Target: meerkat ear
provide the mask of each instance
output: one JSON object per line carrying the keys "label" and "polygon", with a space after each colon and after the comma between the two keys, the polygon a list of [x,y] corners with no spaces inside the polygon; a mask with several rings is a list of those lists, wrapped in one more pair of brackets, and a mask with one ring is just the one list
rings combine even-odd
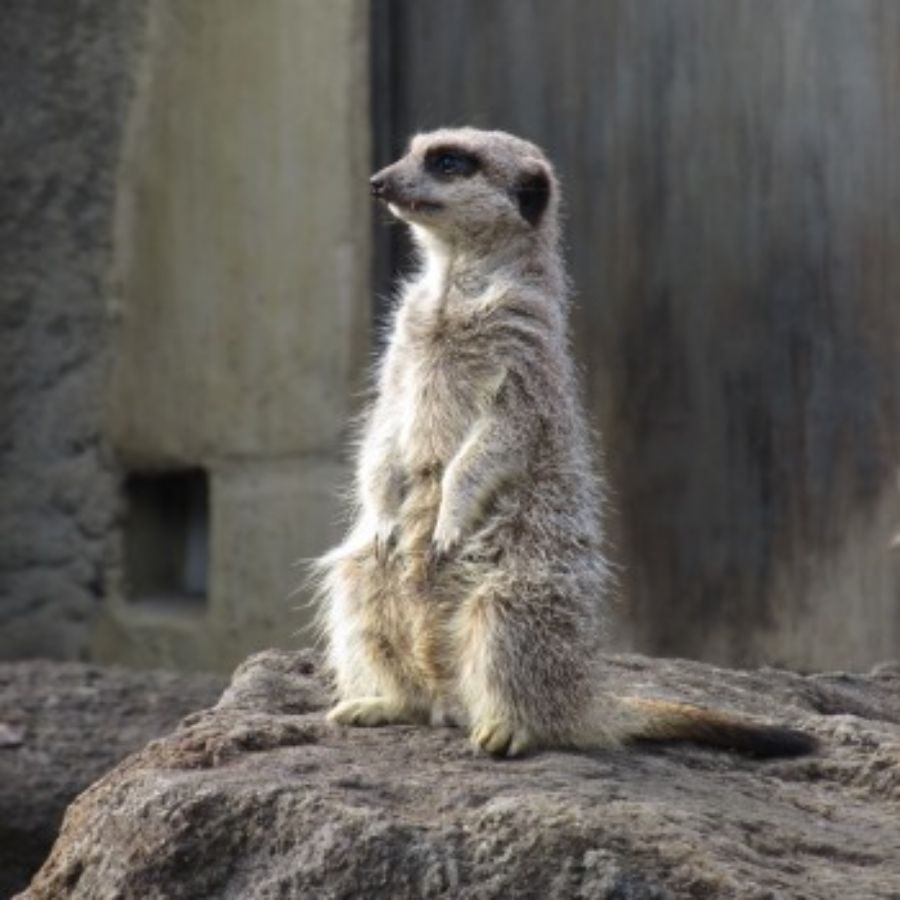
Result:
{"label": "meerkat ear", "polygon": [[537,226],[549,202],[551,187],[549,175],[545,167],[541,163],[536,164],[519,176],[513,191],[521,216],[533,227]]}

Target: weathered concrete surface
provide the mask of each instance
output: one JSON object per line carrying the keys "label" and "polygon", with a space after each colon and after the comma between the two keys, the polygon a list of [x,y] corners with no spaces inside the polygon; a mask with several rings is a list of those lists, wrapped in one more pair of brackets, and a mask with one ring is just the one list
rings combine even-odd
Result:
{"label": "weathered concrete surface", "polygon": [[337,541],[340,533],[338,510],[341,489],[349,475],[346,467],[326,460],[304,459],[272,463],[248,461],[217,466],[211,478],[211,588],[206,606],[129,601],[124,590],[114,592],[97,623],[91,650],[99,661],[121,660],[140,667],[159,666],[187,671],[231,671],[247,655],[266,645],[288,648],[312,642],[308,597],[303,588],[310,570],[303,564]]}
{"label": "weathered concrete surface", "polygon": [[685,656],[728,665],[779,664],[793,669],[864,668],[900,654],[900,550],[888,546],[900,527],[900,368],[897,361],[900,323],[900,4],[894,0],[586,0],[556,4],[550,16],[545,0],[374,0],[382,105],[374,117],[380,163],[389,163],[411,130],[465,122],[519,132],[547,149],[563,180],[568,249],[576,292],[573,333],[589,406],[602,433],[613,496],[629,647],[652,655]]}
{"label": "weathered concrete surface", "polygon": [[152,5],[148,43],[134,103],[119,184],[116,247],[116,322],[108,424],[111,443],[125,471],[187,467],[206,471],[210,486],[208,591],[205,604],[135,602],[126,567],[112,571],[108,602],[93,634],[91,652],[98,660],[229,671],[249,653],[264,646],[294,644],[306,620],[295,609],[304,598],[291,595],[304,578],[295,561],[322,553],[335,538],[344,473],[338,461],[355,405],[368,345],[370,240],[367,4],[361,0],[274,0],[248,8],[244,0],[223,0],[214,4],[159,0]]}
{"label": "weathered concrete surface", "polygon": [[370,237],[367,47],[367,4],[358,0],[268,0],[248,10],[245,0],[219,0],[214,4],[159,0],[154,5],[150,45],[132,115],[119,195],[118,271],[121,303],[112,391],[111,431],[116,450],[130,464],[202,463],[211,458],[264,457],[333,450],[345,428],[368,345]]}
{"label": "weathered concrete surface", "polygon": [[[0,43],[0,404],[0,658],[50,656],[229,671],[253,649],[291,640],[303,623],[290,592],[303,580],[293,562],[322,552],[336,536],[340,452],[368,348],[370,235],[366,0],[271,0],[248,7],[242,0],[187,4],[176,0],[14,0],[4,4]],[[128,475],[173,469],[203,470],[210,485],[207,603],[142,604],[136,600],[123,546],[129,516]]]}
{"label": "weathered concrete surface", "polygon": [[472,755],[459,731],[405,727],[364,730],[332,729],[323,720],[324,695],[309,655],[271,651],[244,663],[216,709],[190,717],[178,730],[137,753],[83,794],[69,810],[58,843],[24,898],[119,898],[428,897],[642,898],[719,897],[895,898],[900,895],[900,665],[884,666],[868,675],[839,674],[803,677],[780,671],[733,672],[687,662],[611,656],[607,662],[608,682],[636,692],[680,697],[789,722],[818,734],[824,746],[818,756],[766,764],[691,747],[590,754],[547,752],[518,762],[499,762]]}
{"label": "weathered concrete surface", "polygon": [[164,672],[138,672],[73,663],[30,662],[0,664],[0,897],[8,897],[25,886],[46,857],[57,834],[66,806],[90,783],[149,740],[171,729],[184,714],[214,704],[225,682],[221,676],[203,675],[187,676]]}
{"label": "weathered concrete surface", "polygon": [[3,4],[0,32],[0,275],[0,659],[42,655],[74,657],[84,653],[90,620],[101,602],[107,538],[115,523],[117,485],[102,439],[106,372],[108,367],[107,275],[111,262],[116,174],[132,80],[132,62],[139,52],[146,4],[141,0],[47,0],[9,0]]}

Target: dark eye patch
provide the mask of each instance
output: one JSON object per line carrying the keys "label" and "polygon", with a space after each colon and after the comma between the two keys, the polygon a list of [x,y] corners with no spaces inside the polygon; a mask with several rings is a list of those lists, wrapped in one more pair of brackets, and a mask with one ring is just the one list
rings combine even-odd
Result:
{"label": "dark eye patch", "polygon": [[548,204],[550,197],[550,181],[545,171],[541,169],[537,171],[523,174],[519,179],[514,190],[514,195],[517,201],[520,213],[525,220],[532,226],[536,227],[539,223]]}
{"label": "dark eye patch", "polygon": [[458,177],[472,177],[481,167],[481,163],[477,155],[455,146],[432,147],[426,154],[424,164],[425,171],[438,178],[447,179]]}

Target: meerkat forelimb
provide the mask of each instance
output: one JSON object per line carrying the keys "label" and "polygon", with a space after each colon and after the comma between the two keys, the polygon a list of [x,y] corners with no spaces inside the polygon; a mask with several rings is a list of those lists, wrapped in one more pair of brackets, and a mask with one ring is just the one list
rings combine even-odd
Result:
{"label": "meerkat forelimb", "polygon": [[503,381],[489,400],[490,408],[475,421],[459,449],[448,463],[441,482],[441,500],[433,535],[434,550],[441,558],[451,553],[482,515],[486,505],[505,482],[527,476],[527,445],[531,437],[532,423],[527,421],[517,422],[504,397],[515,390]]}

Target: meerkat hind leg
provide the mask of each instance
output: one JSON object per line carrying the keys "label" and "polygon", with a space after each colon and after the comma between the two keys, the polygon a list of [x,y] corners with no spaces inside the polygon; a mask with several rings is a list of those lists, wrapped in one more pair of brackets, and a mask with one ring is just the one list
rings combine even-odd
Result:
{"label": "meerkat hind leg", "polygon": [[395,724],[420,724],[428,719],[422,711],[406,703],[392,698],[373,696],[348,699],[337,703],[329,712],[327,717],[330,721],[340,724],[365,727]]}

